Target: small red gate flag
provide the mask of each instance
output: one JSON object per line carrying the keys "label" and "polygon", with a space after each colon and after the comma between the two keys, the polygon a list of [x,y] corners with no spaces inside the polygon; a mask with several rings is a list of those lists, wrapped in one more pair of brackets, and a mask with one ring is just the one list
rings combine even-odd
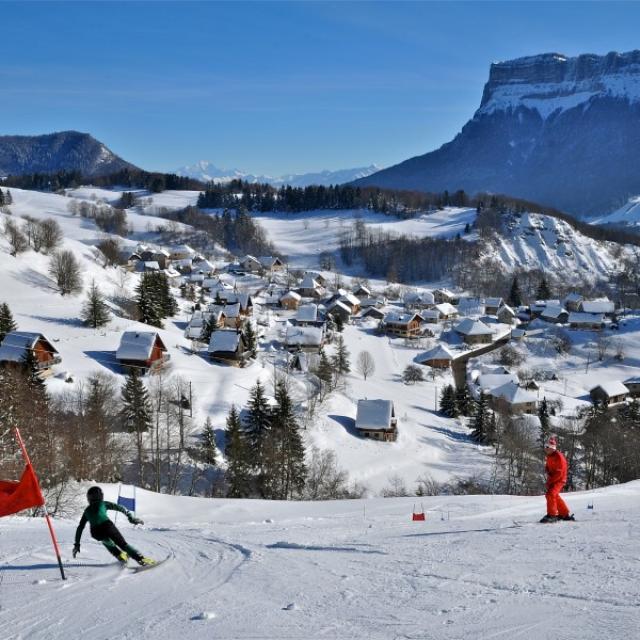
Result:
{"label": "small red gate flag", "polygon": [[44,505],[44,500],[39,487],[38,481],[30,464],[27,464],[19,482],[11,481],[0,481],[0,517],[10,515],[32,507],[40,506]]}

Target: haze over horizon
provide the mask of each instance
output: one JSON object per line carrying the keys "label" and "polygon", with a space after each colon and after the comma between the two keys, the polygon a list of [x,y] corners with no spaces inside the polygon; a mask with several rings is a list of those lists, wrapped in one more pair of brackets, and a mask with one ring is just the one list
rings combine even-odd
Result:
{"label": "haze over horizon", "polygon": [[[0,46],[5,64],[0,68],[4,99],[0,107],[2,134],[31,135],[71,129],[89,132],[126,160],[147,169],[168,171],[203,160],[260,174],[275,175],[378,165],[388,166],[436,148],[453,138],[479,105],[490,62],[553,51],[569,55],[631,50],[638,46],[634,27],[640,17],[640,6],[628,3],[367,3],[175,3],[80,3],[66,2],[26,3],[3,3],[4,36]],[[615,31],[602,28],[605,24],[616,24]]]}

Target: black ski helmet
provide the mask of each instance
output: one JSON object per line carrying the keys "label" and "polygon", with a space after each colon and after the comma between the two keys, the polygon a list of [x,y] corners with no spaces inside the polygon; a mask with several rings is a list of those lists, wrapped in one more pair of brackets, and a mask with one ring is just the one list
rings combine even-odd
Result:
{"label": "black ski helmet", "polygon": [[87,499],[89,503],[102,501],[105,497],[101,488],[97,486],[92,486],[87,492]]}

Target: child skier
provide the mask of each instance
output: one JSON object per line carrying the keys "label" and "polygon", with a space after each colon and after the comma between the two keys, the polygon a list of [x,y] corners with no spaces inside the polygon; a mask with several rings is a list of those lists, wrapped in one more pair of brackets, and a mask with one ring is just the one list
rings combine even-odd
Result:
{"label": "child skier", "polygon": [[566,504],[559,494],[564,487],[567,479],[567,461],[563,454],[557,450],[557,437],[552,435],[545,444],[544,448],[546,456],[545,471],[547,475],[546,490],[547,514],[541,519],[540,523],[552,523],[561,520],[575,520],[574,516],[570,513]]}
{"label": "child skier", "polygon": [[148,565],[156,563],[152,559],[144,557],[134,548],[127,543],[121,533],[107,515],[107,510],[114,510],[123,513],[132,524],[143,524],[143,521],[137,518],[123,506],[104,500],[103,492],[100,487],[94,486],[87,491],[87,498],[89,505],[85,510],[76,531],[73,553],[74,559],[80,551],[80,542],[85,525],[89,522],[91,536],[95,539],[101,541],[108,551],[124,565],[127,561],[129,556],[141,565]]}

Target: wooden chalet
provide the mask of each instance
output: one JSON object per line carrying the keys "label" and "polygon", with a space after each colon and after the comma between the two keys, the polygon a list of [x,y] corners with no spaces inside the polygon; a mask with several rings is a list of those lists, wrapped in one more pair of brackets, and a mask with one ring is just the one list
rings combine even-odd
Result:
{"label": "wooden chalet", "polygon": [[586,330],[599,331],[603,328],[604,322],[604,314],[596,314],[580,312],[571,312],[568,316],[569,327],[574,330]]}
{"label": "wooden chalet", "polygon": [[310,326],[294,326],[290,325],[286,327],[285,342],[285,347],[290,351],[297,351],[299,350],[311,352],[318,352],[324,343],[324,332],[322,328]]}
{"label": "wooden chalet", "polygon": [[355,427],[359,434],[365,438],[389,442],[397,441],[397,421],[393,401],[378,399],[372,400],[364,399],[358,401],[356,420]]}
{"label": "wooden chalet", "polygon": [[285,267],[284,262],[280,258],[273,256],[259,256],[258,260],[265,271],[276,272],[282,272]]}
{"label": "wooden chalet", "polygon": [[447,302],[451,304],[457,305],[459,302],[459,296],[458,296],[449,290],[445,288],[441,288],[439,289],[435,289],[433,292],[434,299],[436,304]]}
{"label": "wooden chalet", "polygon": [[481,344],[490,344],[493,340],[494,330],[480,321],[469,318],[465,318],[455,327],[454,331],[461,336],[465,343],[470,345]]}
{"label": "wooden chalet", "polygon": [[339,316],[345,324],[350,321],[352,313],[350,308],[344,303],[340,300],[336,300],[329,306],[327,310],[326,315],[334,318]]}
{"label": "wooden chalet", "polygon": [[245,338],[241,332],[230,330],[221,330],[212,332],[208,348],[208,355],[211,360],[226,363],[235,366],[243,366],[248,356]]}
{"label": "wooden chalet", "polygon": [[619,381],[607,381],[601,383],[594,387],[589,391],[592,401],[596,404],[610,405],[624,402],[629,392],[628,386]]}
{"label": "wooden chalet", "polygon": [[386,314],[383,320],[383,327],[386,333],[402,337],[415,337],[420,336],[423,319],[421,315],[417,313],[407,313],[391,312]]}
{"label": "wooden chalet", "polygon": [[6,334],[0,346],[0,363],[4,366],[22,366],[28,353],[31,353],[34,357],[37,369],[42,372],[49,371],[53,365],[61,363],[61,358],[57,350],[47,338],[43,334],[35,332],[12,331]]}
{"label": "wooden chalet", "polygon": [[282,295],[279,299],[279,303],[282,308],[289,310],[296,310],[300,307],[301,295],[294,291],[288,291]]}
{"label": "wooden chalet", "polygon": [[125,371],[135,370],[139,373],[160,369],[170,360],[170,356],[165,345],[157,332],[135,331],[127,331],[122,334],[120,344],[116,352],[116,359]]}
{"label": "wooden chalet", "polygon": [[496,316],[500,322],[509,325],[513,323],[517,316],[516,311],[508,305],[504,304],[498,309]]}
{"label": "wooden chalet", "polygon": [[519,386],[515,381],[510,381],[493,389],[488,392],[490,406],[494,409],[500,411],[513,414],[534,414],[537,410],[537,396],[525,389]]}
{"label": "wooden chalet", "polygon": [[445,369],[450,368],[452,361],[454,357],[451,351],[444,345],[439,344],[425,353],[417,359],[418,363],[424,365],[439,369]]}
{"label": "wooden chalet", "polygon": [[504,303],[502,298],[486,298],[484,305],[484,311],[486,315],[497,315],[497,313],[500,308]]}
{"label": "wooden chalet", "polygon": [[635,398],[640,398],[640,376],[635,376],[625,380],[624,383],[625,387],[629,390],[629,395]]}

